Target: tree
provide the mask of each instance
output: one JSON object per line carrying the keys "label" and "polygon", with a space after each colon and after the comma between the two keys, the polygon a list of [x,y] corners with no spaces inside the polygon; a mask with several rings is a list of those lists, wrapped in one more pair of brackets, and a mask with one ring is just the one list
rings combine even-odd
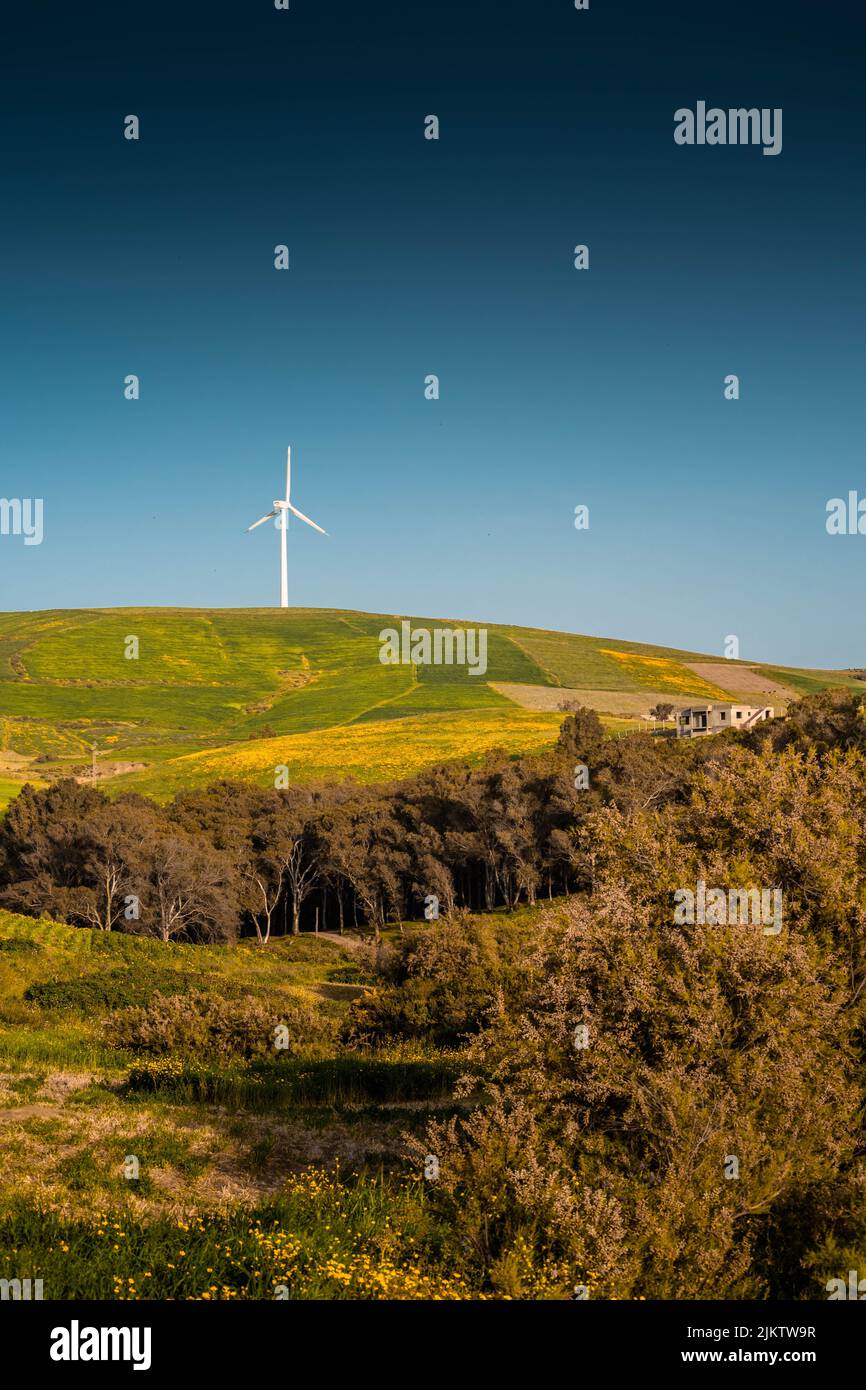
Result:
{"label": "tree", "polygon": [[110,930],[124,922],[124,897],[132,890],[132,878],[140,865],[141,843],[152,833],[161,813],[142,797],[128,796],[111,803],[101,792],[68,779],[39,791],[27,786],[12,805],[0,831],[0,875],[3,881],[2,900],[6,905],[27,912],[43,913],[76,924]]}
{"label": "tree", "polygon": [[86,827],[81,873],[84,880],[92,889],[92,899],[85,914],[89,925],[108,932],[127,923],[127,900],[134,895],[134,884],[143,867],[142,846],[154,832],[159,817],[150,803],[134,797],[113,803],[102,797]]}
{"label": "tree", "polygon": [[670,719],[674,711],[675,707],[672,703],[659,701],[649,711],[650,715],[661,722],[665,722]]}
{"label": "tree", "polygon": [[568,756],[577,761],[592,764],[600,752],[605,739],[604,728],[597,713],[589,708],[580,707],[563,721],[557,743],[557,747]]}
{"label": "tree", "polygon": [[497,844],[503,861],[502,885],[508,909],[516,906],[524,893],[529,904],[534,904],[541,875],[541,837],[539,831],[540,808],[529,773],[528,765],[511,763],[493,775],[490,786],[496,829]]}
{"label": "tree", "polygon": [[89,923],[100,930],[109,931],[122,920],[128,880],[123,862],[109,853],[92,863],[91,872],[97,881],[97,887],[84,908],[84,914]]}
{"label": "tree", "polygon": [[[750,929],[679,927],[655,921],[639,900],[609,881],[588,899],[576,899],[550,917],[529,978],[513,1010],[499,1010],[469,1053],[486,1078],[487,1099],[463,1119],[432,1125],[416,1149],[439,1156],[441,1178],[432,1195],[458,1246],[466,1241],[492,1284],[514,1263],[520,1237],[561,1270],[564,1283],[592,1283],[603,1298],[761,1297],[751,1258],[760,1231],[790,1195],[851,1163],[859,1143],[857,1061],[852,1034],[839,1024],[844,981],[813,942],[790,936],[780,943]],[[462,1093],[468,1099],[478,1079],[468,1074]]]}
{"label": "tree", "polygon": [[304,902],[316,886],[317,865],[310,851],[310,841],[301,825],[294,834],[288,827],[275,848],[275,856],[283,868],[291,897],[292,911],[292,935],[298,935],[300,928],[300,912]]}
{"label": "tree", "polygon": [[237,903],[231,865],[224,854],[203,843],[197,843],[180,831],[155,837],[146,847],[145,864],[141,877],[139,895],[142,902],[140,929],[144,934],[157,935],[164,943],[176,938],[201,941],[228,940],[234,938],[237,916]]}
{"label": "tree", "polygon": [[[261,947],[270,941],[273,916],[282,896],[285,880],[285,869],[278,856],[267,850],[259,850],[241,866],[241,874],[247,889],[243,897],[243,905],[249,912],[253,920],[258,943]],[[262,930],[261,918],[264,918],[264,930]]]}
{"label": "tree", "polygon": [[860,692],[832,688],[817,692],[791,704],[783,721],[763,721],[754,728],[761,733],[754,741],[749,733],[749,740],[754,747],[769,739],[775,747],[783,747],[794,743],[803,748],[809,745],[815,746],[820,754],[855,746],[866,748],[866,702]]}

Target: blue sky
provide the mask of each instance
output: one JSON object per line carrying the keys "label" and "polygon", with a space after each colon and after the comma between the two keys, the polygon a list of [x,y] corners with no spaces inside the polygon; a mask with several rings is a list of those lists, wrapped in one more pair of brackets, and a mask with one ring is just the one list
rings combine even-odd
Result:
{"label": "blue sky", "polygon": [[[294,0],[290,13],[222,3],[180,11],[159,0],[134,16],[105,5],[16,22],[9,46],[15,72],[0,94],[7,153],[3,166],[0,496],[45,498],[44,544],[0,536],[0,607],[273,605],[278,593],[278,539],[267,527],[244,534],[280,492],[287,443],[293,444],[294,501],[331,533],[327,540],[297,524],[290,533],[290,602],[552,627],[721,653],[726,634],[738,634],[742,656],[808,665],[863,665],[865,536],[827,536],[826,500],[866,486],[864,459],[864,126],[857,61],[864,20],[802,3],[731,3],[721,13],[689,4],[515,4],[320,5]],[[674,109],[697,103],[784,108],[784,149],[775,159],[754,148],[683,148],[673,144]],[[590,245],[591,270],[573,270],[572,246]],[[289,244],[292,269],[273,270],[274,244]],[[141,140],[123,140],[123,117],[140,115]],[[440,141],[423,140],[424,115],[440,117]],[[123,378],[140,376],[141,400],[123,400]],[[740,376],[741,400],[724,401],[723,378]],[[590,506],[590,530],[573,529],[575,504]],[[440,376],[440,400],[424,400],[426,374]]]}

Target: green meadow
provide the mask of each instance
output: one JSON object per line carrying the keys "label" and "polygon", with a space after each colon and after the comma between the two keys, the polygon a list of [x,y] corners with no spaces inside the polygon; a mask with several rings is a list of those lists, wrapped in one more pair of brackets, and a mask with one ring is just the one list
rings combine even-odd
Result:
{"label": "green meadow", "polygon": [[[77,929],[0,912],[0,1277],[42,1278],[47,1299],[198,1299],[275,1298],[283,1286],[292,1298],[460,1298],[480,1296],[470,1274],[442,1250],[447,1236],[431,1209],[422,1172],[406,1155],[406,1135],[461,1111],[451,1094],[461,1067],[459,1055],[418,1043],[361,1051],[341,1044],[338,1032],[353,1002],[371,988],[358,946],[308,935],[233,948],[163,944],[142,938]],[[218,998],[232,1011],[257,1006],[275,1025],[303,1010],[303,1032],[289,1050],[247,1059],[188,1041],[156,1055],[125,1049],[117,1035],[118,1011],[175,998]],[[511,918],[516,934],[530,928],[535,916],[527,910]],[[534,1288],[531,1270],[520,1287]]]}

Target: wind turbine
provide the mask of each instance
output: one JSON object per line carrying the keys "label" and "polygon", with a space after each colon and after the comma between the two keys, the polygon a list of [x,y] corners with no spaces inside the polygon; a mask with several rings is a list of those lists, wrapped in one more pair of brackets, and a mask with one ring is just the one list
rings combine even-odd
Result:
{"label": "wind turbine", "polygon": [[246,530],[250,532],[271,518],[280,517],[280,607],[288,608],[287,544],[288,512],[293,513],[296,517],[324,535],[329,534],[300,511],[291,502],[291,446],[287,451],[286,498],[273,501],[273,510],[255,522]]}

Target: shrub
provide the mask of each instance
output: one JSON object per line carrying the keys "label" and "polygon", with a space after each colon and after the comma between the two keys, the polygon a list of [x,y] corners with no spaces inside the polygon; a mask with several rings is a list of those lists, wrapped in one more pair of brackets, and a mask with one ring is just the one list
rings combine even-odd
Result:
{"label": "shrub", "polygon": [[273,1058],[276,1052],[275,1029],[282,1024],[288,1028],[288,1047],[283,1050],[293,1055],[304,1046],[323,1039],[329,1031],[329,1025],[308,1006],[294,1002],[277,1001],[266,1003],[249,999],[233,1000],[198,992],[182,997],[156,994],[146,1008],[128,1008],[108,1020],[104,1027],[104,1036],[110,1045],[137,1053],[156,1056],[172,1053],[184,1053],[211,1058]]}
{"label": "shrub", "polygon": [[329,969],[326,977],[329,982],[338,983],[363,984],[370,983],[373,977],[369,972],[354,962]]}
{"label": "shrub", "polygon": [[456,919],[405,937],[398,952],[381,958],[378,968],[386,983],[354,1002],[342,1035],[345,1042],[369,1045],[392,1039],[424,1039],[441,1046],[455,1047],[479,1030],[500,995],[512,989],[518,975],[517,954],[523,933],[509,924],[496,926]]}
{"label": "shrub", "polygon": [[0,951],[15,954],[37,954],[42,952],[43,948],[39,943],[25,938],[2,938],[0,941]]}
{"label": "shrub", "polygon": [[[535,976],[516,1015],[498,1014],[470,1053],[488,1072],[493,1103],[447,1125],[432,1126],[415,1150],[438,1155],[442,1173],[433,1198],[455,1239],[471,1244],[491,1281],[510,1262],[520,1232],[553,1259],[570,1264],[577,1282],[598,1282],[603,1296],[618,1298],[768,1297],[768,1281],[754,1261],[762,1224],[813,1184],[852,1165],[858,1140],[857,1057],[844,1021],[845,971],[823,955],[818,944],[790,931],[776,940],[750,927],[719,928],[654,925],[646,907],[618,885],[606,883],[588,900],[573,899],[549,925],[535,957]],[[728,1172],[731,1156],[737,1156],[738,1173]]]}
{"label": "shrub", "polygon": [[272,1111],[291,1106],[342,1106],[403,1104],[414,1101],[437,1102],[451,1095],[461,1069],[456,1060],[446,1057],[433,1059],[348,1055],[315,1059],[286,1056],[283,1052],[279,1061],[254,1059],[210,1065],[197,1059],[166,1057],[142,1059],[130,1068],[127,1083],[130,1092],[159,1094],[179,1099]]}
{"label": "shrub", "polygon": [[158,991],[162,996],[187,994],[200,983],[200,976],[183,974],[165,969],[140,969],[132,970],[123,968],[61,980],[51,980],[31,984],[24,992],[25,999],[47,1009],[75,1011],[90,1014],[117,1010],[134,1004],[147,1005]]}

